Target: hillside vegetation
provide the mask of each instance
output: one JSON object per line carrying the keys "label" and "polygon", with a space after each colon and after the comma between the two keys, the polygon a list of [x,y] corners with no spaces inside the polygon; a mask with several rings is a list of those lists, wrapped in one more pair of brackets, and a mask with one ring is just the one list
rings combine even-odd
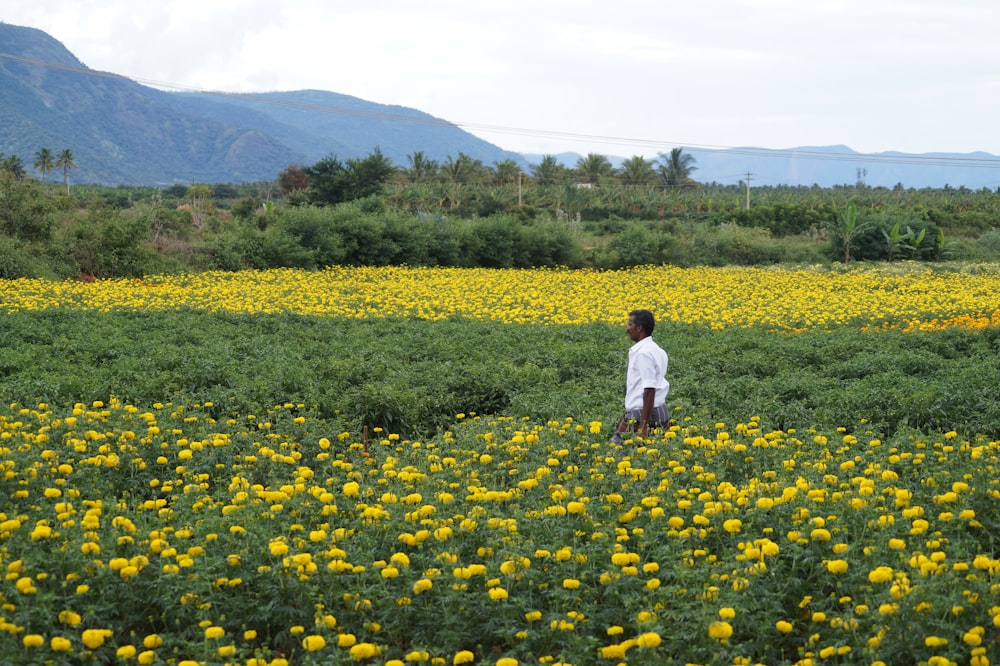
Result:
{"label": "hillside vegetation", "polygon": [[339,160],[333,155],[307,167],[288,167],[271,182],[180,186],[170,188],[82,186],[37,181],[25,175],[21,157],[0,155],[0,277],[122,277],[210,269],[319,268],[332,265],[374,265],[524,267],[550,266],[608,268],[665,263],[681,266],[917,260],[996,261],[1000,256],[1000,193],[991,190],[782,187],[755,188],[749,205],[742,187],[698,183],[685,174],[677,181],[668,164],[642,163],[646,170],[602,168],[601,156],[590,156],[571,170],[544,159],[528,178],[513,162],[499,162],[490,167],[462,153],[441,165],[415,152],[408,168],[398,168],[377,150],[364,159]]}

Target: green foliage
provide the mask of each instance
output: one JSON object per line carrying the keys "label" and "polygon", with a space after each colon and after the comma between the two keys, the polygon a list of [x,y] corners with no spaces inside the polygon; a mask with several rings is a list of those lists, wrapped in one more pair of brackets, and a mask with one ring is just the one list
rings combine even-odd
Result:
{"label": "green foliage", "polygon": [[718,216],[727,218],[741,226],[765,229],[778,238],[800,234],[829,225],[833,220],[834,214],[832,210],[803,203],[793,203],[777,202],[771,205],[765,205],[728,212]]}
{"label": "green foliage", "polygon": [[343,163],[333,154],[304,169],[309,181],[310,199],[315,203],[323,205],[331,205],[372,196],[381,192],[382,187],[394,172],[391,161],[377,149],[365,158],[352,158]]}
{"label": "green foliage", "polygon": [[[748,210],[738,189],[712,184],[670,191],[636,182],[625,186],[610,178],[591,188],[576,187],[572,181],[546,186],[527,178],[523,187],[489,183],[482,164],[465,154],[450,166],[478,173],[468,182],[447,182],[447,173],[419,183],[385,183],[376,194],[321,208],[309,203],[315,191],[296,189],[283,196],[273,183],[222,184],[158,188],[75,185],[71,192],[0,171],[0,234],[33,244],[32,262],[6,261],[6,273],[69,275],[80,261],[111,276],[179,270],[264,268],[286,266],[317,268],[330,265],[553,266],[615,268],[639,264],[710,265],[762,265],[785,262],[820,263],[848,258],[870,261],[906,259],[996,261],[1000,256],[989,230],[974,237],[958,235],[985,219],[1000,223],[996,192],[765,187],[755,189],[753,207]],[[123,222],[143,221],[147,230],[132,229],[139,242],[122,257],[121,234],[110,232],[106,258],[93,259],[102,236],[92,229],[73,230],[89,218],[88,206],[121,212]],[[351,181],[387,165],[377,152],[366,159],[331,165],[335,197],[358,194]],[[630,163],[638,178],[643,171],[642,159]],[[853,202],[853,227],[847,216]]]}
{"label": "green foliage", "polygon": [[55,277],[52,273],[48,271],[44,257],[37,257],[38,245],[28,243],[17,238],[0,235],[0,279],[14,279],[24,277]]}
{"label": "green foliage", "polygon": [[96,277],[140,277],[151,273],[164,272],[167,263],[161,255],[143,245],[149,234],[148,222],[142,218],[129,219],[121,213],[98,204],[91,207],[88,218],[69,230],[69,242],[68,257],[81,272]]}
{"label": "green foliage", "polygon": [[[186,312],[9,312],[0,322],[5,361],[0,369],[0,390],[8,400],[62,403],[111,395],[143,403],[185,396],[229,402],[235,410],[250,412],[286,402],[302,403],[323,419],[345,420],[412,433],[433,432],[457,412],[529,414],[539,418],[613,419],[619,408],[628,340],[621,328],[603,325],[564,327],[497,324],[465,320],[435,322],[373,319],[356,321],[289,316],[241,316]],[[751,328],[719,331],[663,323],[657,326],[657,336],[670,355],[671,408],[678,414],[708,413],[715,420],[728,421],[758,413],[769,427],[839,426],[865,420],[887,434],[910,428],[1000,435],[1000,402],[996,401],[995,379],[1000,371],[1000,331],[863,332],[847,329],[786,335]]]}
{"label": "green foliage", "polygon": [[42,188],[35,182],[17,177],[11,172],[4,170],[0,172],[0,234],[28,241],[45,241],[49,239],[53,224],[52,216],[53,208],[50,198],[46,196]]}

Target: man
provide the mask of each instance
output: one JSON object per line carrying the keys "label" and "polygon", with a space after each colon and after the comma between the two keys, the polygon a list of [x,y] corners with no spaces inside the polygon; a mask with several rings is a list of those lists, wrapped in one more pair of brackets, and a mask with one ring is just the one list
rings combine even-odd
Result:
{"label": "man", "polygon": [[616,428],[612,441],[619,444],[623,442],[622,433],[633,428],[642,438],[648,437],[648,428],[669,423],[669,411],[665,403],[669,385],[666,375],[668,363],[667,353],[651,338],[655,324],[654,315],[648,310],[638,309],[628,313],[627,333],[634,344],[629,348],[625,402],[625,411]]}

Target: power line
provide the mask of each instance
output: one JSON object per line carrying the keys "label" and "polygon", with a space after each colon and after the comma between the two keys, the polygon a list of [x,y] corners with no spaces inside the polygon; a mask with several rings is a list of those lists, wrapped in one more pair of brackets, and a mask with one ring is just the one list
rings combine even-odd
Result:
{"label": "power line", "polygon": [[926,166],[1000,169],[1000,158],[958,157],[939,155],[894,155],[883,153],[848,153],[803,149],[775,149],[740,147],[673,141],[597,135],[483,124],[471,122],[451,121],[428,116],[417,116],[317,104],[269,97],[260,93],[245,93],[205,89],[167,82],[132,77],[0,52],[0,58],[33,65],[88,75],[142,84],[152,87],[241,99],[246,101],[328,113],[334,113],[394,121],[446,127],[458,127],[471,131],[479,131],[520,136],[636,146],[664,149],[678,147],[704,151],[765,158],[796,158],[805,160],[917,165]]}

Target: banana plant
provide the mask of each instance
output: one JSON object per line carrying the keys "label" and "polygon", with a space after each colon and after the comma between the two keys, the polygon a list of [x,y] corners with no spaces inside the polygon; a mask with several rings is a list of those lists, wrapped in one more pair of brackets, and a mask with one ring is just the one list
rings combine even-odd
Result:
{"label": "banana plant", "polygon": [[851,243],[864,231],[868,229],[873,223],[869,220],[858,223],[857,209],[856,202],[852,201],[847,204],[842,214],[838,216],[837,220],[827,225],[835,238],[843,244],[844,252],[843,262],[846,264],[850,262]]}
{"label": "banana plant", "polygon": [[896,222],[888,232],[883,228],[882,233],[886,240],[887,244],[887,261],[892,262],[896,251],[902,247],[906,247],[908,241],[912,235],[912,231],[907,226],[907,232],[902,232],[900,222]]}

